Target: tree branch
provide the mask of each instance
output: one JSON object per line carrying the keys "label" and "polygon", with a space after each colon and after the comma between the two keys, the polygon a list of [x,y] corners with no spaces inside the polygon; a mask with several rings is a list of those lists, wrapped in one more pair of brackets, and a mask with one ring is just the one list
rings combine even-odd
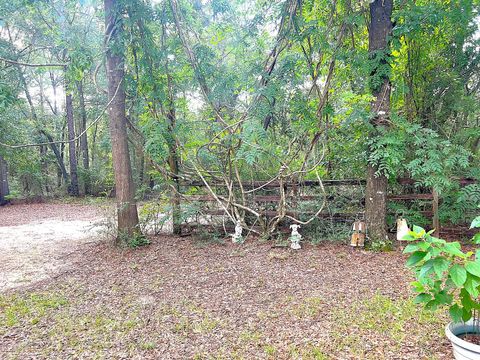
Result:
{"label": "tree branch", "polygon": [[15,61],[10,59],[5,59],[7,58],[0,57],[0,61],[4,61],[3,62],[15,65],[31,67],[65,67],[69,64],[59,63],[51,63],[41,64],[27,63]]}

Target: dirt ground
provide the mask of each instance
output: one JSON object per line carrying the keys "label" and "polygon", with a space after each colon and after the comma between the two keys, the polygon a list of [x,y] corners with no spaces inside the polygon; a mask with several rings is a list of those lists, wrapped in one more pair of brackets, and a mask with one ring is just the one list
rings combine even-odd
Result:
{"label": "dirt ground", "polygon": [[68,267],[69,263],[68,255],[78,249],[79,245],[92,240],[97,234],[98,227],[95,223],[101,220],[101,212],[97,206],[66,204],[26,204],[0,207],[0,291],[30,284],[55,275]]}
{"label": "dirt ground", "polygon": [[[55,270],[55,275],[18,287],[0,291],[0,359],[336,359],[452,359],[450,347],[443,333],[444,326],[448,320],[444,311],[433,313],[421,311],[410,299],[409,283],[411,276],[404,266],[405,257],[399,252],[375,253],[326,242],[315,246],[304,244],[303,249],[296,252],[287,248],[272,248],[270,244],[251,240],[240,246],[234,244],[202,241],[193,238],[153,237],[150,245],[137,249],[117,249],[85,232],[83,238],[72,240],[62,231],[58,237],[39,229],[50,221],[61,221],[67,228],[76,221],[93,221],[98,214],[95,209],[78,207],[80,219],[74,216],[61,219],[55,217],[58,207],[46,205],[41,211],[51,212],[53,217],[41,219],[39,224],[34,215],[22,225],[33,224],[30,235],[43,231],[29,245],[42,244],[38,259],[45,255],[44,266],[67,253],[65,267]],[[2,248],[1,257],[9,259],[7,270],[15,264],[21,270],[24,259],[12,246]],[[10,240],[30,236],[7,221]],[[69,240],[68,251],[60,244]],[[5,275],[5,265],[0,262],[0,271]],[[43,241],[54,236],[57,240]],[[71,228],[81,229],[79,223]],[[86,214],[92,210],[90,220]]]}

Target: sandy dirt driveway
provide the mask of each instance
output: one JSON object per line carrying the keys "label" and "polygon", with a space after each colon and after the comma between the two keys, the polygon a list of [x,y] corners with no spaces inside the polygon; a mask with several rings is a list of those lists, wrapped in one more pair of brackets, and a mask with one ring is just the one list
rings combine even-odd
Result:
{"label": "sandy dirt driveway", "polygon": [[98,206],[71,204],[44,203],[40,204],[10,205],[0,207],[0,293],[12,289],[52,277],[59,273],[67,270],[72,264],[71,255],[81,250],[82,246],[89,242],[99,241],[99,222],[105,214]]}

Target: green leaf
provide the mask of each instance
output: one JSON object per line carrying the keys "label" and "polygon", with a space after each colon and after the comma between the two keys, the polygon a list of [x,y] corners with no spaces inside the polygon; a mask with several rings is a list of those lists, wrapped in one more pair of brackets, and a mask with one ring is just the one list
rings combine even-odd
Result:
{"label": "green leaf", "polygon": [[418,242],[417,245],[419,249],[420,250],[424,251],[428,251],[431,246],[429,243],[425,242]]}
{"label": "green leaf", "polygon": [[446,243],[443,250],[449,254],[463,258],[465,257],[465,255],[461,250],[461,245],[457,242],[452,242],[450,243]]}
{"label": "green leaf", "polygon": [[410,267],[414,266],[416,264],[422,260],[427,254],[427,252],[421,251],[415,251],[408,259],[406,265]]}
{"label": "green leaf", "polygon": [[430,241],[434,244],[443,245],[447,243],[445,240],[434,237],[429,237]]}
{"label": "green leaf", "polygon": [[450,315],[454,322],[461,322],[462,320],[463,315],[463,311],[461,307],[457,304],[455,304],[451,306],[449,310]]}
{"label": "green leaf", "polygon": [[441,279],[443,277],[443,273],[448,270],[449,264],[450,266],[450,261],[442,257],[438,257],[434,259],[433,260],[433,267],[438,279]]}
{"label": "green leaf", "polygon": [[415,291],[420,293],[425,292],[425,288],[423,284],[422,285],[419,281],[415,281],[410,284],[413,286],[413,287]]}
{"label": "green leaf", "polygon": [[475,310],[480,310],[480,303],[476,302],[471,296],[465,288],[460,290],[460,297],[462,306],[468,310],[477,309]]}
{"label": "green leaf", "polygon": [[438,307],[440,305],[439,302],[434,299],[425,304],[425,308],[428,310],[435,311]]}
{"label": "green leaf", "polygon": [[413,241],[418,239],[418,237],[416,236],[414,236],[409,233],[405,235],[402,238],[402,240]]}
{"label": "green leaf", "polygon": [[434,297],[438,304],[449,304],[451,303],[453,299],[452,295],[448,294],[445,290],[439,291],[441,292],[436,293]]}
{"label": "green leaf", "polygon": [[468,309],[463,308],[462,315],[462,319],[465,323],[466,322],[471,319],[473,314],[472,315],[472,311],[471,309],[467,310]]}
{"label": "green leaf", "polygon": [[476,233],[472,239],[472,241],[476,244],[480,244],[480,233],[477,233],[477,235]]}
{"label": "green leaf", "polygon": [[403,251],[404,254],[411,253],[416,251],[420,249],[419,248],[417,244],[410,244],[408,245],[407,245]]}
{"label": "green leaf", "polygon": [[429,253],[433,259],[434,258],[440,256],[441,252],[442,252],[439,248],[435,247],[432,247],[429,251]]}
{"label": "green leaf", "polygon": [[467,273],[465,269],[461,266],[457,264],[455,264],[450,268],[449,273],[450,277],[455,285],[460,288],[465,282],[467,278]]}
{"label": "green leaf", "polygon": [[420,281],[421,281],[427,277],[429,273],[431,273],[433,270],[433,264],[432,260],[428,260],[421,268],[418,277]]}
{"label": "green leaf", "polygon": [[470,228],[480,228],[480,216],[477,216],[472,222]]}
{"label": "green leaf", "polygon": [[421,237],[425,234],[426,234],[425,228],[424,230],[422,227],[415,225],[413,225],[412,231],[420,237]]}
{"label": "green leaf", "polygon": [[418,295],[414,298],[414,303],[418,304],[422,303],[426,303],[430,301],[432,299],[432,295],[431,295],[427,293],[422,293]]}
{"label": "green leaf", "polygon": [[473,299],[477,298],[479,294],[478,289],[479,284],[480,286],[480,279],[477,278],[468,274],[467,279],[464,285],[466,291],[470,294]]}
{"label": "green leaf", "polygon": [[476,305],[474,301],[472,300],[471,296],[468,291],[464,288],[460,290],[460,297],[462,305],[465,308],[463,309],[469,310],[474,309]]}
{"label": "green leaf", "polygon": [[[465,269],[471,274],[480,277],[480,263],[476,261],[468,261],[465,266]],[[479,260],[480,262],[480,259]]]}
{"label": "green leaf", "polygon": [[410,244],[406,246],[403,252],[405,254],[414,252],[421,249],[419,247],[417,244]]}

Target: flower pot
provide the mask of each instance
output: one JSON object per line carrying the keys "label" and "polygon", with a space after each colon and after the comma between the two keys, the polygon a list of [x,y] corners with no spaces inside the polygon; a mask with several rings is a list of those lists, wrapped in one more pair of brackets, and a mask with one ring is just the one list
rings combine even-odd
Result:
{"label": "flower pot", "polygon": [[[454,355],[455,359],[460,360],[480,360],[480,345],[473,344],[458,337],[460,335],[471,333],[473,333],[475,329],[473,319],[472,319],[465,323],[462,322],[458,323],[451,323],[447,325],[445,330],[447,338],[451,341]],[[476,321],[477,330],[478,332],[478,319]]]}

